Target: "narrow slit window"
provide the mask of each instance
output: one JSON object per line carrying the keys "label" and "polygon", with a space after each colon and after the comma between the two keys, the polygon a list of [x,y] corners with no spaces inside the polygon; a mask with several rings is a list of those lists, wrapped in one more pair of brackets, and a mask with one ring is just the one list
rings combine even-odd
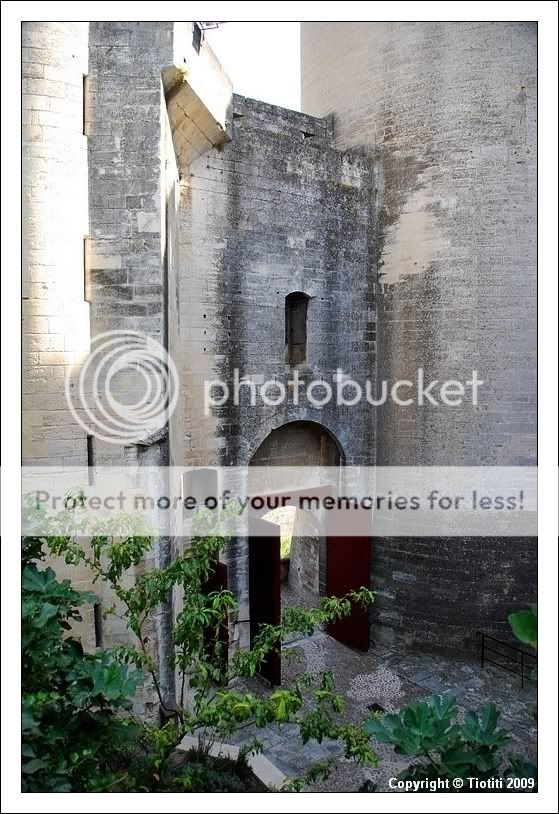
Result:
{"label": "narrow slit window", "polygon": [[84,301],[90,303],[92,302],[91,289],[91,282],[89,264],[89,250],[90,246],[89,237],[85,236],[83,239],[83,271],[84,293]]}
{"label": "narrow slit window", "polygon": [[285,302],[285,336],[287,363],[293,366],[299,364],[306,362],[307,356],[307,322],[308,296],[300,292],[294,292],[287,296]]}
{"label": "narrow slit window", "polygon": [[197,54],[199,54],[203,38],[203,31],[201,26],[196,22],[194,22],[192,30],[193,34],[193,38],[192,43],[193,47]]}
{"label": "narrow slit window", "polygon": [[89,75],[84,74],[82,81],[82,129],[83,135],[88,136],[89,134],[89,130],[88,126],[89,122]]}
{"label": "narrow slit window", "polygon": [[94,469],[93,471],[94,464],[93,441],[93,436],[87,435],[86,439],[87,449],[88,481],[89,485],[93,485],[94,481]]}

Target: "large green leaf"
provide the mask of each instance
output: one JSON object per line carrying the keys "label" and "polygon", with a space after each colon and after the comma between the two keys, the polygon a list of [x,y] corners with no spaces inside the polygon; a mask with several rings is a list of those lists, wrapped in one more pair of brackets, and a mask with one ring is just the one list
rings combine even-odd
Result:
{"label": "large green leaf", "polygon": [[537,650],[537,612],[535,606],[531,609],[510,614],[508,618],[514,634],[518,640],[532,647],[533,649]]}
{"label": "large green leaf", "polygon": [[58,614],[58,610],[57,606],[47,602],[42,604],[41,607],[40,612],[34,621],[35,626],[39,628],[43,628],[51,619],[55,618]]}
{"label": "large green leaf", "polygon": [[483,706],[477,713],[471,711],[466,714],[464,723],[462,729],[462,737],[469,742],[494,748],[503,746],[509,739],[508,734],[503,730],[497,729],[497,725],[499,714],[495,705],[492,703]]}
{"label": "large green leaf", "polygon": [[377,718],[366,721],[364,725],[365,732],[383,743],[390,743],[394,745],[397,752],[409,755],[417,755],[433,749],[444,748],[455,739],[457,730],[453,723],[453,718],[456,708],[456,701],[453,697],[435,696],[424,701],[411,705],[398,714],[384,716],[381,720]]}
{"label": "large green leaf", "polygon": [[33,758],[23,764],[22,768],[23,774],[32,774],[42,769],[47,768],[48,764],[47,762],[39,758]]}
{"label": "large green leaf", "polygon": [[30,592],[41,593],[45,591],[49,582],[55,582],[55,573],[49,568],[42,570],[38,570],[34,565],[25,568],[22,577],[22,586],[23,592]]}

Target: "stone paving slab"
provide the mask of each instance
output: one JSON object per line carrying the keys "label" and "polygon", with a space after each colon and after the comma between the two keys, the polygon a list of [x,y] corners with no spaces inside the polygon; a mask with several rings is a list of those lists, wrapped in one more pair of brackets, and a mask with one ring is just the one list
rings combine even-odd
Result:
{"label": "stone paving slab", "polygon": [[[284,685],[291,683],[295,676],[306,670],[316,673],[322,670],[331,670],[334,676],[336,690],[344,695],[346,702],[345,719],[358,724],[370,715],[368,704],[377,703],[388,712],[394,712],[413,702],[437,693],[454,695],[462,711],[478,708],[492,700],[501,711],[500,725],[510,731],[512,738],[509,751],[520,753],[530,759],[535,759],[537,730],[533,712],[537,693],[532,686],[521,689],[520,679],[490,667],[482,669],[479,663],[430,654],[395,652],[385,646],[374,647],[367,653],[357,652],[339,643],[326,634],[318,633],[307,639],[285,646],[282,669]],[[365,769],[345,760],[337,743],[330,742],[302,744],[297,727],[293,725],[276,725],[263,731],[253,726],[247,727],[232,740],[237,745],[256,737],[264,743],[263,754],[288,777],[300,776],[316,762],[330,758],[336,758],[336,770],[329,779],[313,785],[312,791],[357,791],[367,778],[377,782],[379,790],[388,790],[388,779],[396,775],[410,763],[409,758],[396,755],[390,746],[379,744],[374,745],[380,760],[378,769]],[[242,684],[252,692],[262,694],[268,691],[264,683],[257,679]]]}

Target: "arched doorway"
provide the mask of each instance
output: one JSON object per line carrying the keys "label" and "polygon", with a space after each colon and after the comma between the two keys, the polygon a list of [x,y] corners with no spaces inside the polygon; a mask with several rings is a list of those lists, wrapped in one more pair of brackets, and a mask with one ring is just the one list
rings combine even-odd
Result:
{"label": "arched doorway", "polygon": [[[288,422],[271,431],[252,456],[249,467],[248,486],[249,494],[263,493],[274,494],[329,484],[337,489],[340,481],[340,469],[344,462],[343,450],[331,432],[318,423],[306,420]],[[289,573],[291,578],[284,582],[284,600],[293,605],[298,594],[300,603],[308,607],[316,606],[319,596],[326,596],[326,549],[324,523],[318,514],[290,506],[285,508],[260,513],[260,518],[280,526],[281,554],[283,559],[290,558]]]}
{"label": "arched doorway", "polygon": [[[370,583],[370,555],[369,538],[356,546],[356,539],[340,533],[339,522],[319,504],[304,510],[296,502],[299,495],[319,496],[339,494],[340,474],[344,460],[343,451],[334,436],[326,428],[312,421],[293,421],[273,430],[258,447],[250,461],[248,480],[250,495],[273,497],[277,502],[271,510],[269,505],[253,515],[249,543],[249,596],[251,639],[258,631],[260,624],[279,622],[282,609],[293,605],[315,607],[322,595],[344,595],[349,591]],[[356,607],[349,618],[328,627],[328,632],[340,641],[363,650],[368,649],[368,615]],[[262,673],[274,683],[280,683],[280,663],[279,654],[269,660]],[[289,556],[289,573],[281,564],[282,543],[285,557]],[[280,502],[287,496],[289,500],[288,508]]]}
{"label": "arched doorway", "polygon": [[333,434],[322,425],[316,422],[307,420],[299,420],[286,423],[271,431],[254,453],[250,461],[250,467],[286,466],[301,467],[337,467],[344,463],[344,456],[342,448]]}
{"label": "arched doorway", "polygon": [[320,555],[321,533],[320,525],[310,512],[294,506],[287,506],[271,510],[263,516],[263,520],[277,525],[280,529],[281,591],[281,608],[297,606],[307,608],[317,607],[320,594]]}

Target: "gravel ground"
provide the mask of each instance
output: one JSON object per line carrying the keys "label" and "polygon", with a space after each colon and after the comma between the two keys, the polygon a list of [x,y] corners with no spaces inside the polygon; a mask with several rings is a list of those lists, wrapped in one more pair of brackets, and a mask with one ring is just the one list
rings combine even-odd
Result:
{"label": "gravel ground", "polygon": [[[313,637],[285,645],[282,669],[283,684],[289,684],[295,675],[305,670],[315,673],[325,670],[333,671],[337,691],[342,693],[346,700],[345,719],[356,723],[363,721],[369,714],[367,706],[376,702],[387,712],[396,711],[414,701],[439,693],[452,693],[462,709],[476,709],[492,700],[502,712],[500,724],[511,732],[512,741],[507,752],[518,752],[533,760],[536,754],[536,723],[533,716],[536,693],[534,687],[521,688],[519,679],[490,667],[482,669],[479,663],[436,655],[400,652],[381,646],[372,646],[368,653],[355,652],[322,632],[318,632]],[[264,754],[288,776],[300,776],[315,762],[330,758],[335,759],[336,769],[327,780],[314,784],[311,791],[333,792],[340,791],[357,791],[366,778],[378,783],[378,791],[388,791],[388,780],[408,765],[409,759],[394,754],[391,747],[379,744],[375,747],[379,757],[379,766],[375,769],[365,769],[343,759],[338,743],[330,742],[302,744],[297,728],[291,724],[259,730],[251,726],[240,732],[234,742],[240,744],[257,736],[264,744]],[[247,683],[252,692],[265,693],[267,686],[258,679]]]}

